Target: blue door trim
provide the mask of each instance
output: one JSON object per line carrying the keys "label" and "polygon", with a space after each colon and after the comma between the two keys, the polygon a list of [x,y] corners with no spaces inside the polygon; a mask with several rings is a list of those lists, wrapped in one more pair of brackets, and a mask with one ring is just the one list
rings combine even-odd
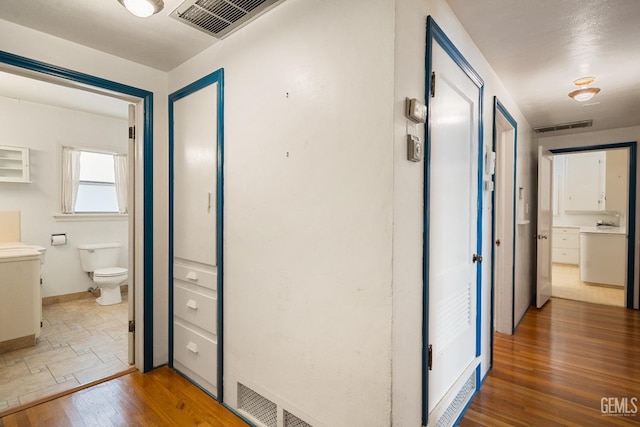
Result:
{"label": "blue door trim", "polygon": [[634,274],[635,256],[636,219],[637,163],[637,140],[631,142],[627,142],[587,146],[557,149],[550,149],[551,153],[556,154],[563,154],[588,151],[595,151],[619,148],[629,148],[629,183],[628,206],[627,229],[627,263],[626,306],[629,310],[640,306],[640,302],[636,301],[637,297],[634,290],[635,282]]}
{"label": "blue door trim", "polygon": [[173,323],[174,312],[173,303],[174,294],[173,290],[174,226],[174,210],[173,206],[174,192],[174,166],[173,162],[174,150],[174,130],[173,119],[175,102],[212,84],[218,83],[217,98],[217,175],[216,198],[216,226],[217,240],[216,244],[217,280],[217,378],[218,396],[213,396],[222,404],[223,400],[223,356],[224,352],[223,325],[223,283],[224,271],[223,253],[224,171],[224,69],[221,68],[170,94],[168,98],[169,118],[169,231],[169,287],[168,291],[169,297],[168,317],[169,325],[169,366],[173,368],[173,336],[174,332]]}
{"label": "blue door trim", "polygon": [[[431,109],[431,82],[433,41],[437,42],[443,49],[479,89],[478,110],[478,182],[477,221],[477,254],[482,254],[483,160],[484,151],[483,136],[483,103],[484,81],[436,23],[432,17],[428,15],[426,28],[425,89],[425,99],[428,106],[428,119],[425,125],[426,145],[424,167],[424,200],[423,225],[424,229],[423,246],[423,307],[422,330],[423,339],[422,354],[422,421],[425,426],[428,420],[428,348],[429,338],[428,334],[429,304],[429,211],[430,181]],[[476,301],[476,358],[481,352],[481,284],[482,275],[481,264],[477,263]]]}
{"label": "blue door trim", "polygon": [[143,150],[143,183],[144,187],[143,204],[143,220],[144,226],[143,237],[144,245],[143,258],[144,296],[143,303],[144,311],[143,316],[144,324],[141,331],[143,339],[143,371],[147,372],[153,368],[153,230],[153,93],[145,90],[90,75],[6,52],[0,50],[0,63],[36,72],[41,74],[76,82],[140,98],[144,103],[143,124],[144,131]]}
{"label": "blue door trim", "polygon": [[[514,176],[513,189],[513,224],[512,222],[513,236],[512,248],[513,254],[513,259],[511,275],[512,299],[511,303],[512,333],[516,330],[515,317],[515,273],[516,251],[516,212],[517,200],[516,193],[517,171],[517,149],[518,141],[517,122],[496,96],[494,96],[493,115],[493,142],[492,149],[495,154],[497,147],[497,140],[498,134],[496,118],[498,113],[501,114],[514,129],[514,137],[513,178]],[[492,215],[491,258],[492,262],[491,267],[491,312],[490,347],[491,351],[490,358],[490,370],[493,366],[493,355],[495,304],[495,242],[496,238],[495,231],[495,219],[496,215],[495,196],[496,191],[494,174],[492,178],[494,185],[494,191],[492,194]]]}

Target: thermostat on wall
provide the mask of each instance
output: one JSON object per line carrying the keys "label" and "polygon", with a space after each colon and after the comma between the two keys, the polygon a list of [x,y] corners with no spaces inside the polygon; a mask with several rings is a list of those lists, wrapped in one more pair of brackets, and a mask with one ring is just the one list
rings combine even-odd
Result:
{"label": "thermostat on wall", "polygon": [[410,99],[406,97],[406,114],[408,118],[415,122],[420,123],[424,123],[426,120],[427,112],[427,108],[425,104],[421,103],[418,99],[414,98]]}

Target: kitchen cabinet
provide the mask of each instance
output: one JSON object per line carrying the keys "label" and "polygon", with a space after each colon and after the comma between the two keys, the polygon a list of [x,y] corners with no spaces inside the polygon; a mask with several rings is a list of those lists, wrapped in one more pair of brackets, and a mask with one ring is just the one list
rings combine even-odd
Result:
{"label": "kitchen cabinet", "polygon": [[29,170],[29,149],[20,147],[0,146],[0,182],[20,182],[24,183],[29,182],[30,177]]}
{"label": "kitchen cabinet", "polygon": [[626,243],[627,237],[625,234],[617,232],[608,232],[601,230],[595,230],[590,232],[583,229],[580,234],[581,255],[580,262],[580,279],[585,282],[604,284],[624,287],[626,280]]}
{"label": "kitchen cabinet", "polygon": [[604,150],[599,152],[591,152],[570,154],[565,157],[564,211],[601,211],[605,209],[605,183],[606,159]]}
{"label": "kitchen cabinet", "polygon": [[552,262],[556,263],[578,265],[580,258],[580,237],[579,233],[580,229],[577,227],[553,227],[552,232]]}

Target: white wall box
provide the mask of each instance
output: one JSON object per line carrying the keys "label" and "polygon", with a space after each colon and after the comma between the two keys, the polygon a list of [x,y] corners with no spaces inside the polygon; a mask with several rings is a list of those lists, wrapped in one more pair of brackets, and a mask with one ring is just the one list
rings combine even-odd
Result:
{"label": "white wall box", "polygon": [[218,324],[218,284],[216,216],[217,162],[217,140],[218,130],[216,124],[217,113],[218,84],[214,83],[174,100],[172,105],[173,119],[173,272],[172,285],[173,331],[172,362],[174,368],[214,396],[218,394],[218,347],[219,343]]}
{"label": "white wall box", "polygon": [[580,248],[579,233],[580,229],[577,227],[553,227],[552,244],[552,262],[557,263],[578,265],[580,258]]}
{"label": "white wall box", "polygon": [[20,147],[0,146],[0,182],[17,182],[28,183],[30,178],[29,171],[29,149]]}

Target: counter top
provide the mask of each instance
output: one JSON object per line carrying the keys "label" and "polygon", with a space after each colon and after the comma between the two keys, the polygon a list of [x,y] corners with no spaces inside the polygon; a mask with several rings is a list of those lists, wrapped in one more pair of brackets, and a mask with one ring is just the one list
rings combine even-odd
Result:
{"label": "counter top", "polygon": [[583,233],[606,234],[626,235],[626,228],[620,227],[600,227],[593,226],[589,227],[580,227],[580,232]]}
{"label": "counter top", "polygon": [[46,252],[46,248],[40,246],[24,244],[20,242],[4,242],[0,244],[0,262],[16,261],[22,259],[29,259],[32,257],[39,257],[42,263],[44,263],[44,255]]}

